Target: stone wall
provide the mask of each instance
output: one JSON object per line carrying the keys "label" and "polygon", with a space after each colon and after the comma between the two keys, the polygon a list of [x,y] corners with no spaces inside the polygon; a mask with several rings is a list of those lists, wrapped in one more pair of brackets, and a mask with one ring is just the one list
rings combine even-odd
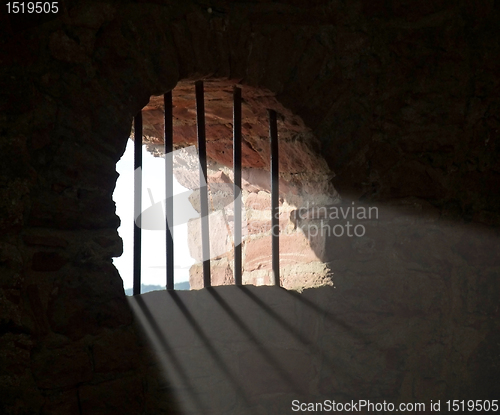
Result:
{"label": "stone wall", "polygon": [[[317,251],[302,229],[298,228],[294,219],[297,209],[305,203],[336,203],[340,200],[336,193],[306,192],[307,182],[293,184],[282,179],[280,181],[279,226],[280,282],[283,287],[290,289],[300,289],[322,285],[331,285],[330,268],[323,262],[322,253]],[[247,169],[242,170],[242,237],[242,278],[243,284],[262,285],[273,285],[271,245],[271,201],[269,172],[259,169]],[[234,204],[226,202],[233,199],[233,185],[224,166],[212,164],[210,169],[214,174],[208,176],[210,213],[209,218],[212,286],[234,284]],[[200,220],[196,219],[188,222],[188,233],[190,253],[197,262],[190,268],[190,285],[192,289],[203,288],[203,277]],[[217,181],[225,169],[227,173],[224,187],[217,186]],[[199,212],[199,192],[193,204]],[[324,244],[324,240],[315,244]]]}
{"label": "stone wall", "polygon": [[[0,321],[0,412],[7,414],[44,414],[173,413],[174,400],[152,364],[142,337],[133,326],[133,316],[110,258],[122,252],[112,195],[116,179],[115,164],[124,151],[133,117],[152,97],[172,89],[180,79],[216,78],[240,79],[243,84],[272,91],[279,103],[298,116],[319,140],[323,156],[336,176],[332,181],[347,205],[372,204],[405,214],[388,220],[393,225],[367,223],[366,238],[329,238],[323,258],[334,274],[335,287],[316,290],[332,300],[310,299],[326,307],[325,314],[354,319],[340,332],[326,322],[306,326],[337,346],[327,356],[344,378],[322,371],[324,392],[362,398],[365,393],[385,399],[431,399],[436,396],[464,399],[498,398],[498,309],[499,139],[499,2],[448,1],[422,2],[397,1],[217,1],[212,2],[184,1],[64,1],[55,16],[0,15]],[[360,343],[351,343],[350,328],[370,334]],[[242,367],[256,360],[260,347],[257,343]],[[203,290],[184,295],[206,295]]]}

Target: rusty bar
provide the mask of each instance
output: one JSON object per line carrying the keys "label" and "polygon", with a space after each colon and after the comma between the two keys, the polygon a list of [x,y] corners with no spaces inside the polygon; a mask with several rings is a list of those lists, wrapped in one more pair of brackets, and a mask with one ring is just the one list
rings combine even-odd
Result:
{"label": "rusty bar", "polygon": [[[140,222],[140,218],[142,207],[142,110],[134,117],[134,218],[137,218]],[[134,221],[134,240],[133,263],[133,296],[141,294],[141,252],[142,230],[140,226],[138,226],[136,221]]]}
{"label": "rusty bar", "polygon": [[272,265],[274,285],[280,286],[279,263],[279,160],[277,122],[277,115],[275,110],[269,110],[269,129],[271,153],[271,188],[272,236]]}
{"label": "rusty bar", "polygon": [[164,145],[165,167],[165,205],[166,213],[165,217],[166,221],[166,290],[174,290],[174,255],[173,232],[173,160],[171,154],[173,150],[173,134],[172,91],[164,94]]}
{"label": "rusty bar", "polygon": [[210,265],[209,225],[208,208],[208,193],[207,170],[206,141],[205,120],[204,97],[204,90],[203,81],[198,81],[195,83],[196,99],[197,127],[199,160],[201,165],[200,176],[200,196],[201,218],[201,232],[202,246],[204,287],[207,288],[211,286]]}
{"label": "rusty bar", "polygon": [[241,105],[242,97],[240,88],[234,86],[233,97],[233,160],[234,182],[234,273],[235,285],[242,285],[242,220],[241,181],[241,167],[242,159],[241,155],[242,135],[241,130],[242,126],[241,113]]}

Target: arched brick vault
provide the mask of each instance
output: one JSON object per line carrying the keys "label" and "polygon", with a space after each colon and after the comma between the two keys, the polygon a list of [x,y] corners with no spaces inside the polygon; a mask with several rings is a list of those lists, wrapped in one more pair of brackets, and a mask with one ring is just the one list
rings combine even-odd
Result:
{"label": "arched brick vault", "polygon": [[[115,164],[123,152],[133,116],[154,96],[170,89],[181,79],[206,77],[237,78],[275,92],[280,102],[302,118],[322,143],[323,153],[336,176],[334,185],[346,199],[387,202],[411,213],[393,221],[406,230],[394,234],[380,226],[376,248],[367,241],[340,247],[329,259],[337,262],[341,281],[348,289],[343,293],[358,304],[393,304],[391,311],[408,319],[429,314],[435,323],[406,349],[411,356],[405,363],[400,396],[429,396],[434,385],[448,384],[445,394],[488,394],[494,390],[498,366],[495,332],[498,328],[498,244],[495,232],[476,234],[458,229],[445,233],[436,226],[437,217],[493,226],[499,225],[499,60],[498,2],[445,1],[428,3],[356,1],[274,2],[120,2],[65,1],[60,15],[41,22],[2,18],[1,161],[1,296],[2,355],[9,364],[0,366],[10,381],[2,384],[1,412],[13,413],[15,407],[38,413],[42,405],[48,413],[107,413],[140,404],[128,398],[142,385],[140,377],[129,377],[141,367],[119,276],[109,261],[121,251],[111,194],[116,180]],[[405,272],[422,282],[420,288],[400,282],[393,274]],[[104,390],[114,390],[113,399],[100,407]],[[421,359],[437,348],[436,355],[420,366]],[[389,254],[400,259],[397,265],[386,262]],[[378,324],[382,311],[371,315],[373,324]],[[448,338],[438,337],[444,326],[451,333]],[[365,312],[349,304],[356,317]],[[448,355],[455,359],[446,364],[439,356]],[[450,339],[470,339],[456,346]]]}

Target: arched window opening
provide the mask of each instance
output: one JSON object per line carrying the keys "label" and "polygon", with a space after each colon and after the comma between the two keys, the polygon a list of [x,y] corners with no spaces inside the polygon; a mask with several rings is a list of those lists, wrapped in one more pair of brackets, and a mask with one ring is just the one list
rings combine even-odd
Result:
{"label": "arched window opening", "polygon": [[[242,284],[269,285],[273,283],[273,228],[271,208],[271,149],[269,141],[269,110],[277,114],[277,128],[279,132],[279,216],[273,227],[279,229],[279,262],[280,285],[291,290],[332,284],[328,266],[322,260],[325,238],[309,231],[311,224],[317,228],[302,212],[308,212],[312,209],[337,203],[339,199],[330,182],[331,174],[325,161],[319,153],[316,139],[300,119],[280,104],[272,92],[262,89],[238,84],[242,94],[241,115],[242,142],[241,146],[242,256]],[[204,81],[204,108],[206,128],[207,179],[209,215],[210,286],[235,284],[235,256],[233,186],[234,182],[233,161],[233,89],[237,81],[216,79]],[[184,284],[189,280],[190,289],[204,288],[204,279],[202,237],[200,230],[200,206],[199,155],[195,147],[197,143],[197,121],[195,91],[193,82],[180,82],[172,92],[173,110],[173,174],[178,185],[174,197],[174,214],[175,282]],[[144,161],[143,165],[142,206],[143,212],[164,198],[164,118],[165,110],[163,96],[153,96],[141,112]],[[143,285],[156,285],[155,289],[165,288],[165,232],[154,231],[145,231],[142,244],[143,258]],[[126,261],[127,288],[130,288],[132,264],[129,256]],[[133,187],[130,174],[125,174],[127,183],[129,198]],[[122,218],[122,227],[127,226],[128,237],[131,241],[131,225]],[[131,251],[131,243],[124,238],[124,255]],[[157,284],[153,282],[153,274],[161,277]],[[175,219],[182,210],[184,220]],[[194,216],[184,215],[190,208]],[[147,242],[148,237],[160,242]],[[154,258],[153,262],[147,260],[148,256]],[[134,203],[129,201],[129,211]],[[157,161],[160,168],[153,167]]]}

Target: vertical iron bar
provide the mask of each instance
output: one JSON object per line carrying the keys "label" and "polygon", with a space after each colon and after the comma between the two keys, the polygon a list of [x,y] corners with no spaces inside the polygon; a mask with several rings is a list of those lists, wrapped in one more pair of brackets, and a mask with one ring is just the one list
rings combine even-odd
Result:
{"label": "vertical iron bar", "polygon": [[271,153],[271,195],[272,217],[272,267],[274,279],[274,285],[280,286],[279,263],[279,161],[277,123],[277,115],[275,110],[269,110],[269,129]]}
{"label": "vertical iron bar", "polygon": [[166,290],[174,290],[174,256],[173,233],[173,160],[172,156],[173,146],[173,124],[172,101],[172,90],[164,95],[164,144],[165,166],[165,187],[166,231]]}
{"label": "vertical iron bar", "polygon": [[[142,208],[142,110],[134,117],[134,218],[138,218],[139,222]],[[141,294],[141,252],[142,230],[134,220],[134,243],[133,266],[133,296]]]}
{"label": "vertical iron bar", "polygon": [[195,83],[196,99],[197,123],[198,144],[199,158],[201,167],[200,176],[200,181],[201,185],[200,190],[201,224],[202,251],[203,261],[203,268],[204,288],[211,287],[210,264],[209,226],[208,207],[208,193],[207,170],[206,144],[205,125],[204,90],[203,81],[198,81]]}
{"label": "vertical iron bar", "polygon": [[234,273],[235,285],[242,285],[242,220],[241,180],[241,162],[242,164],[241,149],[242,141],[241,126],[242,122],[241,117],[241,89],[234,86],[233,97],[233,160],[234,182]]}

